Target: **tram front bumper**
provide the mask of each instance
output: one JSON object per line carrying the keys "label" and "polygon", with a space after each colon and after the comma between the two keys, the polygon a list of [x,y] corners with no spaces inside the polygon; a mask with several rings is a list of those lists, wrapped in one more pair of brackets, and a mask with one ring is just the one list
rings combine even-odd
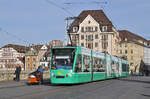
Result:
{"label": "tram front bumper", "polygon": [[70,75],[66,76],[61,75],[63,76],[58,75],[60,76],[56,75],[55,77],[53,76],[51,76],[51,83],[54,84],[72,84],[77,83],[77,81],[76,77],[72,76],[74,75],[68,76]]}

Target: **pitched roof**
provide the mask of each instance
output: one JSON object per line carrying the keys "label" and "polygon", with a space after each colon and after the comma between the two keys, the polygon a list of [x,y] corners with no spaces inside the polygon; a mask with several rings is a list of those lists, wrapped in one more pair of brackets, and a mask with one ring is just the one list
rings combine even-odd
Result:
{"label": "pitched roof", "polygon": [[83,11],[79,14],[79,15],[72,23],[70,28],[72,29],[73,26],[79,26],[80,23],[89,15],[90,15],[101,25],[113,26],[112,23],[107,17],[103,11],[104,10],[85,10]]}
{"label": "pitched roof", "polygon": [[44,46],[48,48],[51,46],[45,45],[33,45],[29,47],[32,48],[37,51],[42,50],[40,49]]}
{"label": "pitched roof", "polygon": [[144,38],[138,35],[131,32],[127,30],[118,30],[119,34],[119,36],[121,39],[121,41],[125,41],[126,38],[128,42],[129,41],[132,41],[138,43],[138,40],[142,40],[146,42],[147,42],[149,41]]}
{"label": "pitched roof", "polygon": [[35,50],[39,51],[42,47],[44,45],[33,45],[29,47],[32,48]]}
{"label": "pitched roof", "polygon": [[150,47],[150,40],[148,40],[148,44]]}
{"label": "pitched roof", "polygon": [[[16,50],[17,52],[21,53],[25,53],[31,49],[32,48],[37,51],[39,51],[41,49],[43,45],[38,45],[26,46],[13,44],[8,44],[6,45],[5,45],[1,48],[12,48]],[[48,49],[50,47],[46,45]]]}
{"label": "pitched roof", "polygon": [[3,48],[12,48],[16,50],[16,51],[20,53],[24,53],[29,50],[29,47],[20,45],[12,44],[8,44],[2,47]]}

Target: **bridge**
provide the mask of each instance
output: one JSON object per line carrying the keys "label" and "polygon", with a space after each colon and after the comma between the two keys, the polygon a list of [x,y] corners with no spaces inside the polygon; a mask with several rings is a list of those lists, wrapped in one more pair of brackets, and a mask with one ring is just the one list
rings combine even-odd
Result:
{"label": "bridge", "polygon": [[53,85],[51,84],[49,79],[44,80],[44,83],[41,85],[30,85],[30,86],[25,83],[28,81],[24,80],[20,81],[21,82],[10,81],[0,82],[0,99],[44,99],[149,99],[150,97],[150,77],[136,76],[132,76],[125,78],[115,79],[100,81],[89,83],[80,84],[74,85]]}

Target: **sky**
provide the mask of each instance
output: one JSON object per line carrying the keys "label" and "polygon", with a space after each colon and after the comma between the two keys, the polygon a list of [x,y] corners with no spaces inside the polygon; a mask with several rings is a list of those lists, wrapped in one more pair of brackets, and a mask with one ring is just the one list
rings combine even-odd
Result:
{"label": "sky", "polygon": [[[116,28],[118,30],[128,30],[145,38],[149,40],[150,40],[150,6],[150,0],[48,0],[0,0],[0,47],[10,43],[23,45],[36,44],[43,44],[48,43],[52,40],[64,40],[65,38],[66,33],[65,28],[66,28],[66,24],[65,17],[78,16],[82,10],[95,10],[102,9],[110,20],[111,20],[113,24]],[[64,3],[73,3],[69,5]],[[96,2],[102,2],[100,3],[94,3]]]}

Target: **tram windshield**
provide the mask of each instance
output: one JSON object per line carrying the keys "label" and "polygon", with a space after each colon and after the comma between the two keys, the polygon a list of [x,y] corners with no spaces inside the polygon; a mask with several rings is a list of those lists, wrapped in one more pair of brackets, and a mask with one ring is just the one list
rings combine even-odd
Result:
{"label": "tram windshield", "polygon": [[53,56],[52,57],[52,67],[50,68],[55,69],[72,69],[73,68],[74,54],[75,49],[71,48],[73,49],[53,49],[52,52]]}

